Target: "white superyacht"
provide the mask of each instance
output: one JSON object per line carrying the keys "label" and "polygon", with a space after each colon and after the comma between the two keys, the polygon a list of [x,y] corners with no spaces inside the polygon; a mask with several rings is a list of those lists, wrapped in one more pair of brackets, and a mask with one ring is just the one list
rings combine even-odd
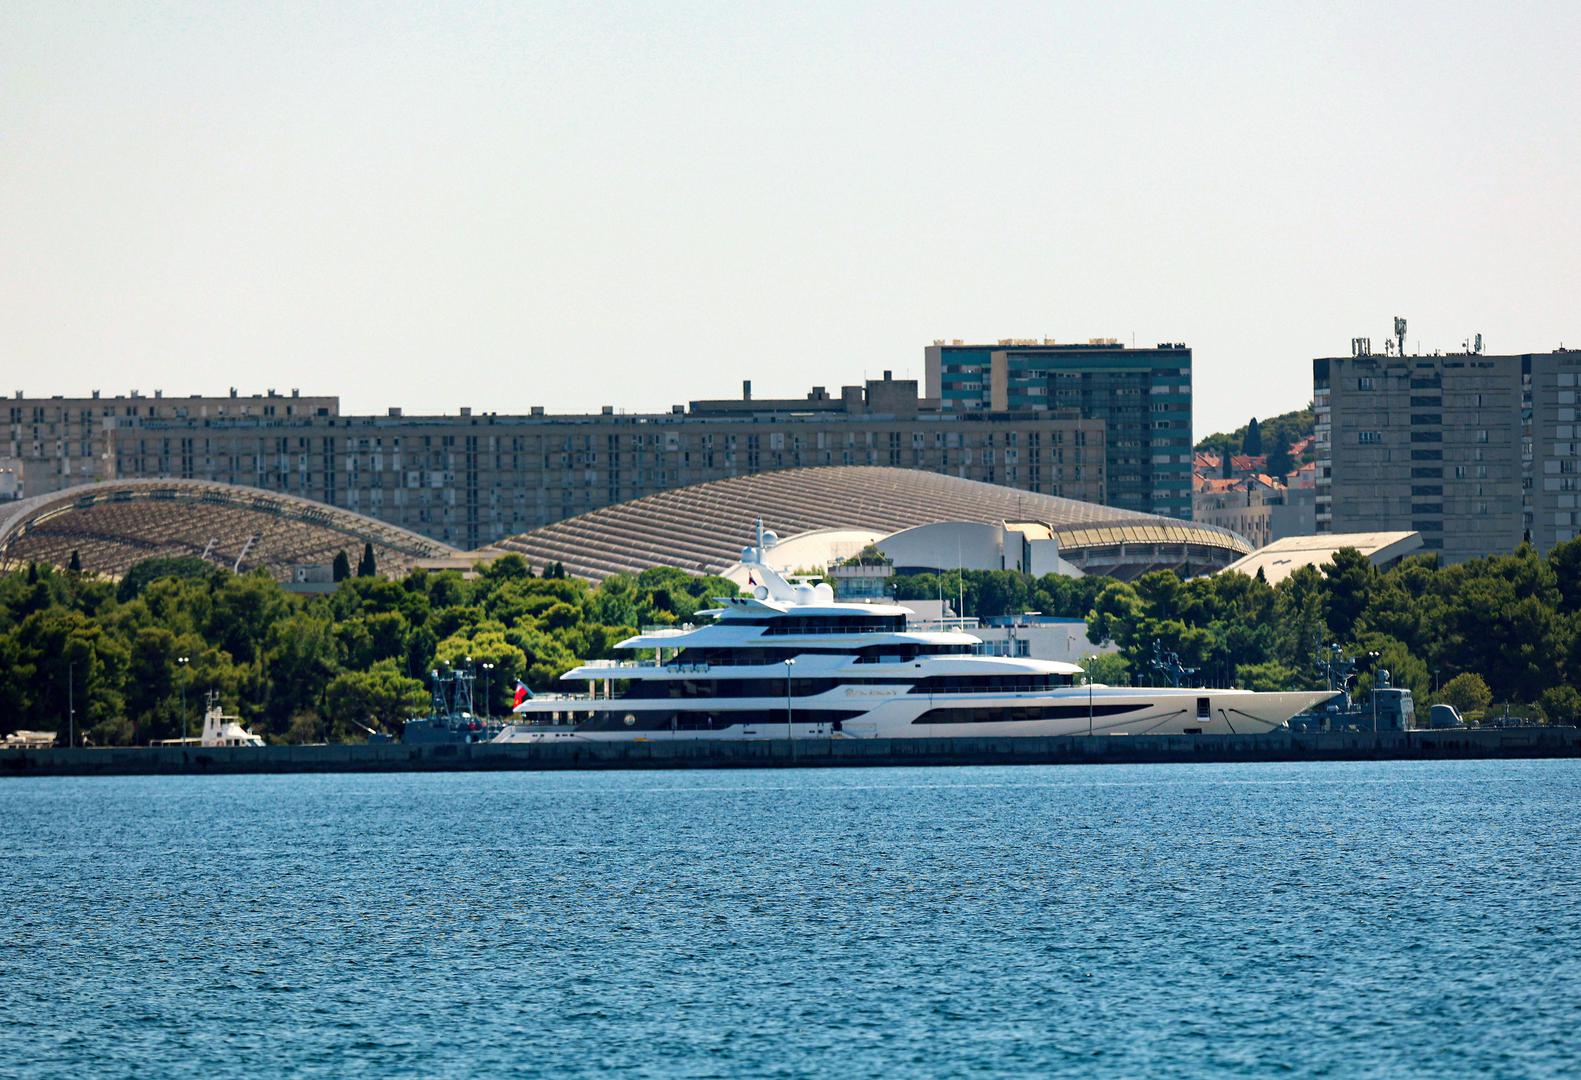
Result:
{"label": "white superyacht", "polygon": [[492,741],[509,743],[570,739],[603,740],[854,738],[1264,733],[1283,727],[1289,718],[1333,696],[1331,691],[1269,693],[1230,689],[1108,687],[1087,682],[1080,666],[1062,662],[976,655],[980,639],[961,630],[908,630],[908,609],[892,605],[836,602],[829,585],[792,583],[765,562],[772,536],[759,526],[758,545],[742,550],[752,594],[720,599],[722,607],[698,613],[714,620],[698,627],[652,629],[622,641],[617,649],[649,651],[652,659],[587,662],[564,673],[561,680],[586,684],[584,693],[530,697],[516,707],[517,720]]}

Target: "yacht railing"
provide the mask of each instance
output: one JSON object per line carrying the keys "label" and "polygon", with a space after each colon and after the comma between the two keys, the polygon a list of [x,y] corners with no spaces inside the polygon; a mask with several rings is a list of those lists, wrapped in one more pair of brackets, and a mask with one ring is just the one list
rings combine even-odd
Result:
{"label": "yacht railing", "polygon": [[905,628],[909,631],[920,631],[929,632],[933,631],[968,630],[980,629],[980,619],[976,617],[948,617],[937,619],[908,621]]}
{"label": "yacht railing", "polygon": [[578,666],[583,668],[601,670],[646,669],[661,669],[673,672],[696,673],[709,671],[712,666],[708,663],[677,663],[672,660],[667,660],[661,664],[655,659],[637,660],[596,659],[587,661]]}

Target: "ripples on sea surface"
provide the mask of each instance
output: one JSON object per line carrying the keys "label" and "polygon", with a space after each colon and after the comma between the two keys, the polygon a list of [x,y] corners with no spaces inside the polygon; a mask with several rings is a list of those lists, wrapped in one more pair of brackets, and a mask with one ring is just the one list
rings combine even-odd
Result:
{"label": "ripples on sea surface", "polygon": [[102,1076],[597,1074],[934,1076],[967,1072],[1082,1075],[1575,1075],[1581,1042],[1581,762],[1460,762],[795,771],[50,779],[0,781],[0,1074]]}

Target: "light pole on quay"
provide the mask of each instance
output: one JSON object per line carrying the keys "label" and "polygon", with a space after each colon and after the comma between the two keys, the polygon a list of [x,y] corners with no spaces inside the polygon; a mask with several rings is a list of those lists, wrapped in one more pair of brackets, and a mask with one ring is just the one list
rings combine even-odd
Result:
{"label": "light pole on quay", "polygon": [[481,666],[484,672],[484,714],[485,720],[491,716],[491,704],[489,694],[490,677],[489,674],[496,666],[490,662],[484,662]]}

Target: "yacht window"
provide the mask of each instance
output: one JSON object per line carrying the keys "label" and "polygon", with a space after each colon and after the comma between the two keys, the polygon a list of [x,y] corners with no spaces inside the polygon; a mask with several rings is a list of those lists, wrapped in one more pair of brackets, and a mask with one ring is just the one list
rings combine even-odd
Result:
{"label": "yacht window", "polygon": [[1149,708],[1147,703],[1133,704],[1082,704],[1005,708],[1001,707],[979,708],[932,708],[912,721],[918,725],[935,724],[1026,722],[1043,720],[1109,717],[1137,712]]}
{"label": "yacht window", "polygon": [[930,694],[1038,691],[1072,686],[1073,675],[1053,673],[1022,675],[951,675],[930,677],[920,680],[913,686],[912,693]]}

